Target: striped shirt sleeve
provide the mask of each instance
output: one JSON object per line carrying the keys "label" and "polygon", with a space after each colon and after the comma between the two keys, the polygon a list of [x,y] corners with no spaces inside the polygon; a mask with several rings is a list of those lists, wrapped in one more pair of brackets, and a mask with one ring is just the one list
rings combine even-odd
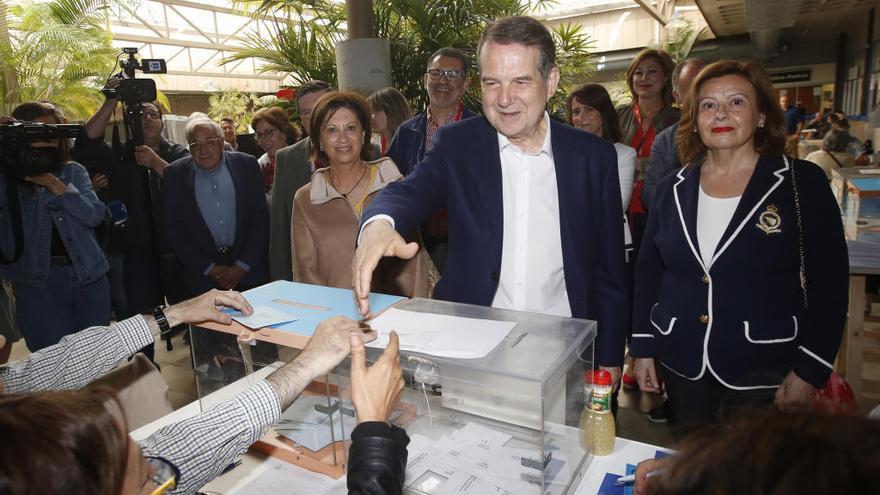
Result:
{"label": "striped shirt sleeve", "polygon": [[191,418],[162,428],[140,443],[144,456],[161,458],[176,466],[180,475],[176,487],[170,494],[191,494],[222,473],[225,468],[247,450],[249,446],[263,436],[269,427],[279,420],[281,412],[278,397],[268,382],[261,380],[239,395]]}
{"label": "striped shirt sleeve", "polygon": [[33,353],[25,359],[0,366],[0,380],[4,383],[4,393],[21,393],[51,390],[70,390],[77,389],[114,369],[119,363],[147,345],[154,342],[154,337],[146,321],[141,314],[107,327],[103,326],[95,326],[64,337],[59,343]]}

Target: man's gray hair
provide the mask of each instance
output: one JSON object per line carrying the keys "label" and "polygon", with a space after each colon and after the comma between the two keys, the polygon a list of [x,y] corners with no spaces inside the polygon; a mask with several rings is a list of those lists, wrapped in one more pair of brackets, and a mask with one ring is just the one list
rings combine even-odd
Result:
{"label": "man's gray hair", "polygon": [[850,135],[847,131],[835,129],[831,129],[825,136],[823,140],[823,150],[831,152],[846,152],[850,141]]}
{"label": "man's gray hair", "polygon": [[222,138],[223,132],[219,124],[213,120],[207,117],[197,118],[188,120],[185,129],[186,141],[191,143],[192,135],[196,127],[203,126],[209,127],[214,130],[215,136]]}

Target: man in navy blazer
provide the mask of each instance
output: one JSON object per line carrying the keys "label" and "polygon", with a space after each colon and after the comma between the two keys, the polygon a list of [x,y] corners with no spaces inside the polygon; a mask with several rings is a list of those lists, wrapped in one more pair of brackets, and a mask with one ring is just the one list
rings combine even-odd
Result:
{"label": "man in navy blazer", "polygon": [[197,295],[213,288],[245,290],[268,282],[268,211],[261,172],[256,159],[244,153],[224,151],[221,126],[206,117],[188,122],[186,133],[192,155],[173,162],[165,171],[163,191],[164,223],[165,233],[175,255],[184,264],[187,289],[191,295]]}
{"label": "man in navy blazer", "polygon": [[412,257],[418,249],[415,243],[406,244],[399,232],[408,232],[439,207],[447,207],[450,245],[447,268],[433,292],[438,299],[598,320],[596,358],[599,365],[609,370],[617,384],[623,357],[625,335],[629,322],[624,265],[624,248],[616,155],[612,145],[592,135],[552,121],[545,110],[548,99],[555,93],[559,78],[552,38],[544,26],[529,17],[513,17],[497,20],[484,32],[478,48],[484,115],[439,128],[432,150],[404,181],[391,184],[367,207],[354,265],[354,284],[360,312],[369,315],[368,296],[372,272],[382,256]]}

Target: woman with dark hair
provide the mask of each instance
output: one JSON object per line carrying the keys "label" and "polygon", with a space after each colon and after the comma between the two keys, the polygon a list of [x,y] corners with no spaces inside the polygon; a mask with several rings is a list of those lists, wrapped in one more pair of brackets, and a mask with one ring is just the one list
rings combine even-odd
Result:
{"label": "woman with dark hair", "polygon": [[673,416],[687,427],[714,422],[742,406],[775,406],[785,409],[808,405],[817,389],[824,387],[833,367],[847,314],[848,260],[839,210],[822,170],[813,164],[783,156],[786,134],[784,116],[773,96],[772,84],[764,70],[755,62],[724,60],[705,67],[693,82],[677,136],[678,150],[685,167],[659,184],[637,265],[631,354],[636,358],[636,376],[643,391],[658,391],[655,359],[660,362]]}
{"label": "woman with dark hair", "polygon": [[[310,122],[309,138],[315,163],[319,167],[312,176],[311,181],[295,193],[292,217],[293,272],[295,281],[340,288],[352,288],[351,266],[362,214],[365,208],[386,185],[403,178],[394,162],[389,157],[369,162],[369,138],[371,134],[370,107],[363,97],[355,93],[334,92],[323,95],[315,105]],[[373,279],[374,283],[373,291],[416,297],[425,297],[429,294],[428,271],[431,265],[421,248],[414,258],[407,260],[386,257]]]}
{"label": "woman with dark hair", "polygon": [[381,151],[381,156],[385,157],[392,138],[398,127],[405,121],[412,117],[412,112],[405,96],[398,90],[392,87],[388,87],[370,94],[367,99],[372,110],[371,123],[374,135],[379,137],[379,144]]}
{"label": "woman with dark hair", "polygon": [[[566,102],[566,108],[570,125],[599,136],[613,144],[617,153],[619,182],[621,190],[622,206],[624,210],[630,202],[632,196],[636,163],[636,151],[631,147],[619,142],[621,138],[621,133],[614,108],[607,90],[599,84],[586,84],[581,86],[569,95]],[[631,249],[632,237],[628,223],[624,216],[624,238],[627,249]]]}
{"label": "woman with dark hair", "polygon": [[[674,456],[641,462],[637,467],[635,493],[659,495],[711,494],[715,495],[766,494],[780,495],[880,493],[880,421],[854,416],[837,416],[810,414],[777,414],[740,418],[730,424],[687,439]],[[659,470],[658,475],[647,478],[647,473]]]}
{"label": "woman with dark hair", "polygon": [[[108,324],[110,315],[110,289],[106,274],[109,268],[108,262],[96,239],[95,229],[105,218],[105,207],[95,194],[87,170],[81,165],[69,160],[69,143],[64,138],[27,143],[41,158],[30,162],[51,165],[52,170],[21,177],[0,175],[0,248],[6,257],[12,257],[15,243],[14,227],[15,203],[19,202],[23,233],[23,250],[20,258],[10,264],[0,264],[0,278],[13,282],[18,326],[25,338],[29,349],[35,351],[57,343],[62,337],[87,327]],[[12,119],[47,124],[59,124],[64,122],[60,112],[51,104],[29,101],[14,108]],[[11,190],[18,198],[8,196]]]}
{"label": "woman with dark hair", "polygon": [[300,136],[299,131],[294,127],[285,111],[279,107],[267,107],[257,111],[252,118],[251,125],[255,132],[255,136],[258,144],[265,152],[258,160],[263,174],[265,190],[268,200],[271,204],[271,192],[274,181],[275,169],[275,160],[277,151],[298,141]]}
{"label": "woman with dark hair", "polygon": [[137,443],[129,437],[125,412],[113,393],[103,387],[68,391],[48,391],[25,394],[0,395],[0,493],[7,495],[66,495],[72,493],[119,495],[191,494],[216,477],[281,419],[281,412],[289,408],[311,381],[330,372],[351,352],[350,395],[356,413],[357,425],[351,432],[351,446],[347,453],[349,494],[401,494],[404,479],[409,438],[403,429],[388,423],[404,385],[399,358],[399,339],[392,331],[388,345],[374,365],[366,367],[364,341],[376,337],[365,325],[339,316],[323,321],[295,360],[278,369],[264,379],[256,380],[232,397],[196,415],[163,427]]}

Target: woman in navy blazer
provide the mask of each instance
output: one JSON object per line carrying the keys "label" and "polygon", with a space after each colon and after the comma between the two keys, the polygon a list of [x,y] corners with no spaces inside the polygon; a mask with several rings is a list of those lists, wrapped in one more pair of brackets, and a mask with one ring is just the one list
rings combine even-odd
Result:
{"label": "woman in navy blazer", "polygon": [[662,182],[651,210],[637,267],[632,354],[636,359],[636,374],[642,391],[659,391],[654,359],[661,364],[674,417],[685,427],[717,422],[741,407],[773,404],[783,409],[808,404],[816,390],[826,385],[839,346],[846,314],[848,274],[848,258],[839,211],[822,170],[811,163],[782,156],[786,131],[781,110],[774,102],[771,81],[756,63],[727,60],[714,63],[703,70],[694,81],[677,136],[679,152],[686,166]]}

